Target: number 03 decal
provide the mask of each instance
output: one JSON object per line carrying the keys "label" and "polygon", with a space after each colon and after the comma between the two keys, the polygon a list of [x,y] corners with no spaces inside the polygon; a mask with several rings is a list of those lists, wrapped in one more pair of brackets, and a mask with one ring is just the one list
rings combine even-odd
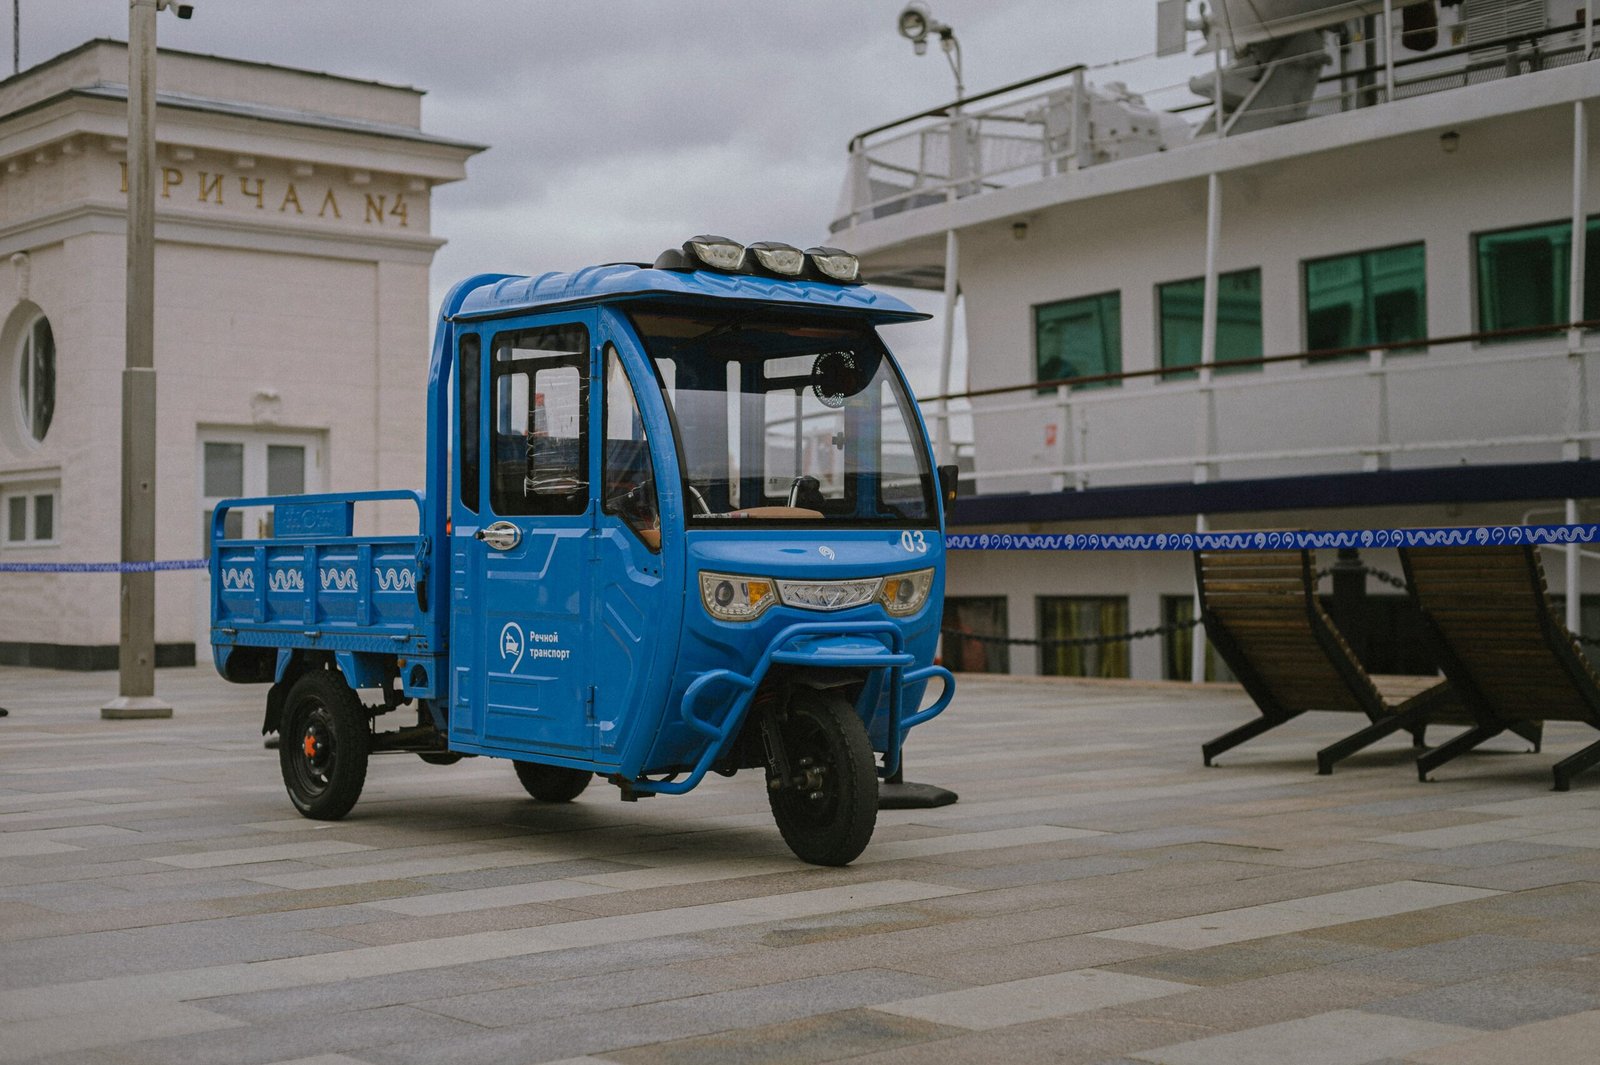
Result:
{"label": "number 03 decal", "polygon": [[908,530],[901,533],[901,544],[904,550],[912,553],[925,554],[928,548],[924,532],[920,530]]}

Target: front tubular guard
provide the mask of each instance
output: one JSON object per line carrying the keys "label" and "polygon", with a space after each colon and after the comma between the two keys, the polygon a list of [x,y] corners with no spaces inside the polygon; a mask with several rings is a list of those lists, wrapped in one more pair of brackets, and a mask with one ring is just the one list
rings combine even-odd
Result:
{"label": "front tubular guard", "polygon": [[[686,778],[657,781],[641,779],[627,783],[628,790],[640,794],[682,794],[694,788],[734,741],[744,722],[754,695],[772,665],[888,671],[886,682],[890,696],[890,716],[887,745],[879,775],[890,776],[898,770],[904,735],[912,727],[932,719],[945,710],[954,696],[954,676],[942,666],[932,665],[906,672],[916,657],[905,650],[902,631],[894,622],[877,622],[810,622],[788,626],[772,641],[749,676],[725,669],[712,670],[698,676],[685,690],[679,702],[679,714],[684,723],[707,738],[707,745]],[[942,680],[943,690],[933,705],[907,716],[903,709],[905,689],[935,678]],[[699,706],[709,692],[725,686],[735,689],[734,700],[719,726],[700,716]],[[888,636],[887,645],[875,636]]]}

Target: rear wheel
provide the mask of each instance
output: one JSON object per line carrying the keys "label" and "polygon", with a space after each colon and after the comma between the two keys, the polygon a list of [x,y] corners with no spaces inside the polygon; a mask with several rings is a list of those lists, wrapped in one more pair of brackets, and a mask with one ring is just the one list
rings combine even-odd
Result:
{"label": "rear wheel", "polygon": [[769,800],[776,823],[786,843],[799,858],[815,865],[844,866],[860,855],[873,834],[878,806],[878,785],[872,749],[864,727],[851,705],[838,693],[801,689],[795,694],[785,715],[776,723],[791,777],[777,790],[769,790]]}
{"label": "rear wheel", "polygon": [[279,750],[281,772],[291,801],[305,817],[322,820],[337,820],[349,812],[359,798],[367,771],[370,735],[366,715],[357,695],[335,671],[317,670],[303,675],[293,686],[286,701]]}
{"label": "rear wheel", "polygon": [[541,802],[554,803],[569,802],[576,798],[585,790],[593,776],[592,772],[532,762],[514,761],[513,766],[522,785],[533,798]]}

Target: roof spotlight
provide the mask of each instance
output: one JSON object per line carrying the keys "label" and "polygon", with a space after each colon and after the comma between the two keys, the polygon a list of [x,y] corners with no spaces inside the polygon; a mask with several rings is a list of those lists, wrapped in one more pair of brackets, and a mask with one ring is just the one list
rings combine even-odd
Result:
{"label": "roof spotlight", "polygon": [[926,38],[930,28],[931,15],[928,5],[920,0],[911,0],[901,12],[898,18],[898,29],[900,34],[913,42],[917,54],[923,54],[926,50]]}
{"label": "roof spotlight", "polygon": [[790,245],[780,242],[763,241],[749,245],[747,250],[754,255],[761,267],[771,273],[788,277],[799,277],[805,267],[805,253]]}
{"label": "roof spotlight", "polygon": [[836,248],[826,247],[814,247],[806,250],[805,255],[815,272],[823,278],[835,282],[849,284],[861,284],[859,259],[854,255]]}
{"label": "roof spotlight", "polygon": [[738,271],[744,266],[745,246],[728,238],[710,235],[699,235],[686,242],[683,249],[685,253],[706,266],[722,271]]}
{"label": "roof spotlight", "polygon": [[912,42],[915,54],[919,56],[926,54],[929,35],[936,35],[939,39],[941,49],[946,55],[956,80],[957,102],[961,101],[965,96],[960,46],[952,27],[934,18],[927,3],[922,0],[910,0],[902,10],[898,18],[898,32]]}

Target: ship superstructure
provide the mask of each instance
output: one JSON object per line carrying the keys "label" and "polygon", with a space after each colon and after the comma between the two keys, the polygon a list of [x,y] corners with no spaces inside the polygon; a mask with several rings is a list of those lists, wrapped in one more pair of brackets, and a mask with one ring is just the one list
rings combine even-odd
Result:
{"label": "ship superstructure", "polygon": [[[1159,5],[1166,44],[1210,55],[1209,67],[1178,88],[1144,95],[1073,66],[901,120],[854,137],[832,240],[859,255],[873,280],[941,290],[964,310],[970,379],[923,400],[944,461],[960,461],[971,492],[956,504],[951,525],[960,531],[1188,531],[1197,528],[1358,528],[1578,519],[1600,486],[1593,462],[1595,320],[1600,319],[1600,205],[1594,196],[1596,113],[1595,27],[1583,8],[1553,0],[1320,3],[1286,0],[1221,3],[1211,12],[1175,0]],[[1180,623],[1192,615],[1190,559],[1181,555],[1066,556],[979,552],[952,556],[947,625],[983,636],[1066,639]],[[972,668],[1152,677],[1200,676],[1187,636],[1037,651],[947,636],[946,660]],[[1399,600],[1374,596],[1366,620],[1377,668],[1411,669]],[[1556,592],[1567,591],[1574,628],[1583,625],[1577,559],[1562,552],[1545,560]]]}

